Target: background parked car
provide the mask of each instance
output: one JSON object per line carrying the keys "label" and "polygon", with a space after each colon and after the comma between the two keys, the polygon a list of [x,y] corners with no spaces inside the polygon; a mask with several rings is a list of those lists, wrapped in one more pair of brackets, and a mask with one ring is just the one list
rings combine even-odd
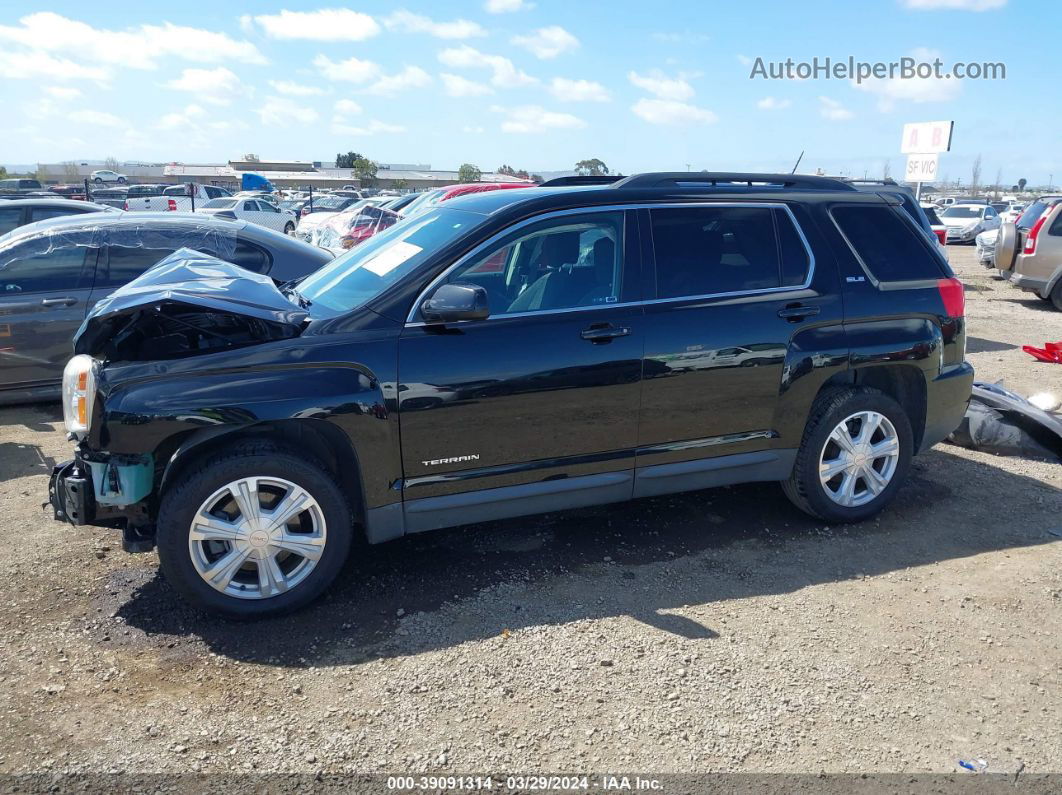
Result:
{"label": "background parked car", "polygon": [[999,217],[995,210],[986,204],[978,204],[956,203],[944,210],[939,216],[947,228],[947,243],[973,243],[977,235],[989,229],[995,229],[999,227]]}
{"label": "background parked car", "polygon": [[26,225],[0,238],[0,335],[0,404],[56,397],[63,369],[72,352],[72,338],[90,306],[180,248],[190,248],[220,258],[283,283],[307,275],[332,259],[329,253],[269,229],[241,221],[225,221],[198,214],[154,214],[101,212],[73,217],[58,218]]}
{"label": "background parked car", "polygon": [[124,210],[128,199],[128,190],[126,186],[113,186],[103,188],[93,189],[90,194],[91,200],[97,203]]}
{"label": "background parked car", "polygon": [[84,184],[65,184],[63,185],[55,185],[49,186],[48,191],[66,199],[85,200],[87,195]]}
{"label": "background parked car", "polygon": [[426,191],[418,195],[417,199],[409,203],[401,213],[408,218],[432,208],[441,203],[460,196],[505,189],[528,188],[536,187],[535,183],[470,183],[453,185]]}
{"label": "background parked car", "polygon": [[227,197],[210,200],[196,210],[197,214],[204,214],[231,220],[243,220],[282,232],[288,235],[294,234],[298,216],[292,211],[283,209],[272,203],[262,199]]}
{"label": "background parked car", "polygon": [[19,178],[0,179],[0,192],[9,194],[43,190],[41,183],[37,179]]}
{"label": "background parked car", "polygon": [[330,207],[340,205],[340,210],[329,210],[321,209],[319,200],[315,198],[312,212],[307,212],[310,206],[304,207],[295,234],[301,240],[310,242],[314,239],[317,227],[330,219],[340,212],[352,211],[371,205],[378,205],[384,203],[387,199],[379,198],[360,199],[347,197],[328,196],[320,201]]}
{"label": "background parked car", "polygon": [[1001,223],[1011,222],[1015,222],[1021,214],[1026,205],[1023,203],[1010,203],[1005,211],[1000,212],[1000,217]]}
{"label": "background parked car", "polygon": [[1005,278],[1009,278],[1016,259],[1025,246],[1026,237],[1045,212],[1056,203],[1062,200],[1062,195],[1044,195],[1029,203],[1015,222],[1002,224],[996,244],[995,255],[995,266]]}
{"label": "background parked car", "polygon": [[119,212],[114,208],[98,203],[57,198],[33,198],[29,199],[21,199],[0,203],[0,235],[5,235],[15,229],[24,225],[53,218],[71,215],[96,212]]}
{"label": "background parked car", "polygon": [[1000,232],[1000,228],[984,231],[976,236],[975,243],[978,260],[985,267],[990,269],[995,267],[995,254],[998,237]]}
{"label": "background parked car", "polygon": [[120,174],[111,170],[98,170],[91,172],[90,179],[96,184],[108,183],[112,183],[124,184],[128,181],[126,175]]}
{"label": "background parked car", "polygon": [[940,219],[935,206],[931,205],[922,204],[921,209],[924,214],[938,245],[938,248],[943,256],[947,257],[946,237],[947,227]]}
{"label": "background parked car", "polygon": [[1044,208],[1035,221],[1022,236],[1022,244],[1016,256],[1010,280],[1015,285],[1026,291],[1034,293],[1044,300],[1050,300],[1056,309],[1062,312],[1062,200],[1051,200]]}
{"label": "background parked car", "polygon": [[132,211],[191,211],[194,203],[195,209],[211,200],[232,195],[229,191],[223,188],[211,185],[189,184],[167,185],[160,194],[130,198],[125,209]]}

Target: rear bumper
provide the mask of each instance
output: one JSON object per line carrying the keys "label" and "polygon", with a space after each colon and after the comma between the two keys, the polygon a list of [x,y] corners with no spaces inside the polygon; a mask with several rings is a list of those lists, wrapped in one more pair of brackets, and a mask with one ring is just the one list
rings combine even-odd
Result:
{"label": "rear bumper", "polygon": [[919,452],[924,451],[943,440],[961,424],[970,400],[974,378],[974,368],[966,361],[949,367],[927,384],[927,405],[925,429]]}
{"label": "rear bumper", "polygon": [[1009,278],[1011,283],[1023,290],[1034,292],[1040,295],[1045,295],[1048,287],[1048,280],[1036,278],[1012,271]]}

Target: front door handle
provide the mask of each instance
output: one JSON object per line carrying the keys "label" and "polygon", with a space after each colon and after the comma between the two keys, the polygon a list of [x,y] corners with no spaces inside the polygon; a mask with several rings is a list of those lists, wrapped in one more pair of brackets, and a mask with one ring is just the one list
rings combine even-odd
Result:
{"label": "front door handle", "polygon": [[77,303],[77,299],[73,297],[63,297],[61,298],[46,298],[41,300],[41,306],[46,307],[72,306]]}
{"label": "front door handle", "polygon": [[777,314],[781,318],[796,321],[811,316],[818,315],[821,309],[817,306],[794,304],[785,307],[779,310]]}
{"label": "front door handle", "polygon": [[632,331],[627,327],[615,327],[607,324],[595,325],[582,331],[580,336],[584,339],[596,344],[608,343],[615,338],[629,335]]}

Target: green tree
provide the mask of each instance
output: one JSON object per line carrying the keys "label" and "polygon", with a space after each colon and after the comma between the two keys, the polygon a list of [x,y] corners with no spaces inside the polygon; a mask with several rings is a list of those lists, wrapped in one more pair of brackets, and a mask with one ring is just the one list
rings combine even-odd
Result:
{"label": "green tree", "polygon": [[361,154],[351,151],[345,154],[337,154],[336,159],[336,168],[354,168],[355,161],[365,159]]}
{"label": "green tree", "polygon": [[521,179],[527,180],[531,179],[529,173],[525,170],[522,169],[515,172],[514,176]]}
{"label": "green tree", "polygon": [[544,177],[538,174],[530,174],[530,180],[536,183],[540,184],[545,181]]}
{"label": "green tree", "polygon": [[358,157],[352,162],[351,167],[355,176],[363,187],[373,187],[376,182],[378,167],[376,163],[364,157]]}
{"label": "green tree", "polygon": [[5,167],[4,166],[0,166],[0,178],[6,178],[7,176],[7,172]]}
{"label": "green tree", "polygon": [[601,160],[597,158],[593,158],[579,161],[575,165],[575,169],[578,175],[591,176],[605,175],[609,174],[609,170],[606,164]]}
{"label": "green tree", "polygon": [[1027,178],[1020,178],[1018,181],[1018,187],[1019,191],[1024,191],[1027,183]]}
{"label": "green tree", "polygon": [[517,174],[516,170],[512,166],[504,164],[496,169],[496,173],[503,175],[510,176],[516,176]]}
{"label": "green tree", "polygon": [[482,173],[478,167],[470,163],[466,163],[461,165],[458,171],[458,180],[462,183],[471,183],[481,181]]}
{"label": "green tree", "polygon": [[399,179],[392,182],[392,187],[397,190],[405,190],[408,186],[408,182],[403,179]]}
{"label": "green tree", "polygon": [[119,161],[112,156],[108,156],[110,157],[105,158],[104,163],[105,168],[116,172],[119,166]]}

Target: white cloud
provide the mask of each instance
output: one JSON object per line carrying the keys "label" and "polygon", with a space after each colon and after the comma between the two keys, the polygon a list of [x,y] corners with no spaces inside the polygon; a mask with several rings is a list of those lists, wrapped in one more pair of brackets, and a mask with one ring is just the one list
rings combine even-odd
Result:
{"label": "white cloud", "polygon": [[736,57],[739,62],[743,65],[747,66],[751,66],[755,62],[753,58],[743,54],[737,54]]}
{"label": "white cloud", "polygon": [[206,111],[200,106],[193,103],[186,106],[182,111],[165,114],[156,125],[158,129],[171,130],[197,126],[202,118],[206,116]]}
{"label": "white cloud", "polygon": [[791,100],[787,99],[777,99],[772,96],[767,96],[757,102],[757,107],[762,110],[779,110],[787,108],[791,106]]}
{"label": "white cloud", "polygon": [[611,98],[606,88],[599,83],[593,81],[578,79],[554,78],[550,86],[550,91],[554,97],[562,101],[571,102],[608,102]]}
{"label": "white cloud", "polygon": [[438,55],[439,61],[445,65],[457,68],[489,68],[492,72],[491,84],[501,88],[515,88],[538,83],[537,79],[516,68],[510,59],[497,55],[486,54],[467,45],[441,51]]}
{"label": "white cloud", "polygon": [[331,133],[335,135],[364,136],[369,136],[382,133],[387,134],[397,134],[405,132],[406,128],[400,125],[390,124],[374,119],[365,126],[361,127],[347,125],[334,121],[331,127]]}
{"label": "white cloud", "polygon": [[287,40],[297,39],[319,41],[361,41],[375,36],[381,31],[378,24],[370,15],[343,8],[334,8],[304,12],[283,10],[276,14],[259,15],[254,17],[254,21],[263,29],[266,35],[274,39]]}
{"label": "white cloud", "polygon": [[[898,102],[927,103],[936,103],[952,101],[958,97],[962,90],[962,80],[929,77],[925,78],[915,77],[906,79],[895,77],[883,79],[868,79],[858,83],[853,82],[854,87],[878,96],[878,108],[883,112],[890,112]],[[924,48],[917,48],[909,54],[919,62],[931,62],[940,56],[939,52]]]}
{"label": "white cloud", "polygon": [[511,108],[495,106],[491,108],[492,111],[505,114],[506,118],[502,123],[501,128],[503,132],[514,133],[539,133],[554,129],[576,129],[585,127],[586,123],[581,119],[571,114],[548,111],[540,106],[528,105]]}
{"label": "white cloud", "polygon": [[17,52],[0,48],[0,74],[5,79],[30,79],[43,78],[55,80],[92,80],[103,83],[111,79],[112,72],[109,68],[88,66],[77,64],[64,58],[58,58],[41,51]]}
{"label": "white cloud", "polygon": [[183,70],[180,76],[165,84],[166,88],[195,94],[199,100],[218,105],[229,105],[233,99],[246,94],[247,90],[236,75],[224,66],[213,69],[192,68]]}
{"label": "white cloud", "polygon": [[400,72],[390,75],[381,75],[378,80],[366,89],[365,93],[383,96],[392,96],[403,91],[428,86],[432,81],[431,76],[424,70],[419,67],[406,65]]}
{"label": "white cloud", "polygon": [[693,88],[682,75],[672,78],[665,75],[659,70],[653,70],[647,75],[641,75],[633,71],[628,73],[628,78],[631,84],[648,92],[662,99],[679,101],[691,98],[695,93]]}
{"label": "white cloud", "polygon": [[70,112],[67,116],[70,120],[84,124],[111,128],[126,127],[126,122],[117,116],[107,112],[86,109]]}
{"label": "white cloud", "polygon": [[353,57],[340,62],[335,62],[323,55],[318,55],[314,58],[313,63],[323,75],[330,80],[363,83],[367,82],[377,77],[380,73],[379,65],[371,61],[363,60]]}
{"label": "white cloud", "polygon": [[47,94],[56,99],[63,100],[70,100],[81,96],[82,92],[78,89],[72,87],[58,86],[49,86],[44,89]]}
{"label": "white cloud", "polygon": [[467,97],[487,95],[495,92],[487,85],[470,80],[461,76],[447,73],[441,73],[440,78],[443,83],[445,92],[448,96],[455,97]]}
{"label": "white cloud", "polygon": [[485,0],[484,8],[488,13],[497,14],[514,12],[524,10],[529,10],[535,7],[535,3],[524,0]]}
{"label": "white cloud", "polygon": [[441,39],[463,39],[488,35],[486,30],[477,23],[463,19],[459,19],[448,22],[437,22],[426,16],[417,14],[403,9],[394,12],[383,20],[385,26],[390,30],[395,30],[408,33],[425,33]]}
{"label": "white cloud", "polygon": [[1001,8],[1006,5],[1007,0],[902,0],[902,4],[909,9],[920,10],[935,10],[939,9],[952,10],[961,10],[979,12]]}
{"label": "white cloud", "polygon": [[839,101],[823,96],[819,96],[820,110],[820,115],[824,118],[831,121],[844,121],[852,119],[854,115],[851,111],[844,107]]}
{"label": "white cloud", "polygon": [[540,59],[552,59],[562,54],[579,48],[580,42],[576,37],[561,27],[555,25],[537,29],[532,34],[523,36],[515,36],[510,40],[514,45],[522,47],[528,50]]}
{"label": "white cloud", "polygon": [[277,92],[284,95],[295,96],[307,96],[322,95],[326,92],[322,88],[315,86],[300,84],[293,81],[282,81],[270,80],[269,85]]}
{"label": "white cloud", "polygon": [[21,45],[37,52],[53,52],[101,64],[119,65],[124,69],[155,69],[159,58],[169,56],[195,62],[217,62],[234,61],[261,64],[267,61],[252,43],[233,39],[227,34],[164,22],[160,25],[143,25],[123,31],[97,29],[86,23],[70,19],[52,12],[40,12],[21,17],[19,26],[0,26],[0,41]]}
{"label": "white cloud", "polygon": [[674,100],[641,98],[630,108],[636,115],[649,123],[663,125],[708,124],[714,123],[718,118],[715,113],[709,110]]}
{"label": "white cloud", "polygon": [[358,103],[348,99],[339,99],[334,104],[333,109],[337,116],[359,115],[362,111],[362,107]]}
{"label": "white cloud", "polygon": [[464,126],[461,131],[468,134],[482,134],[486,131],[484,127],[480,126]]}
{"label": "white cloud", "polygon": [[288,98],[282,97],[268,97],[263,105],[256,111],[263,125],[278,127],[288,127],[294,124],[310,124],[316,122],[319,118],[317,111],[310,107],[300,105]]}

